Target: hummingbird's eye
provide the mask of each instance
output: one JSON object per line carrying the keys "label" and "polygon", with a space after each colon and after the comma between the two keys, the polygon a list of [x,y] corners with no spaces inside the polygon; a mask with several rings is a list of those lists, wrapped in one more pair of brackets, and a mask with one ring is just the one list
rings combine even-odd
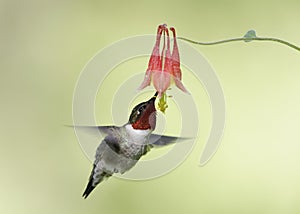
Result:
{"label": "hummingbird's eye", "polygon": [[145,110],[146,107],[147,106],[143,105],[139,107],[137,111],[139,115],[140,114]]}

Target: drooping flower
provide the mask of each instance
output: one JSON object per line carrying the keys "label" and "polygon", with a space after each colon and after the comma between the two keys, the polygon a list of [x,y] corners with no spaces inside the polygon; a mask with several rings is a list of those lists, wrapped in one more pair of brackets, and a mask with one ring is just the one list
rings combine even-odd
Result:
{"label": "drooping flower", "polygon": [[[171,54],[170,45],[170,40],[169,31],[166,25],[164,24],[158,26],[156,40],[148,65],[143,83],[140,85],[139,89],[142,89],[150,85],[152,79],[152,81],[154,86],[157,92],[159,97],[163,97],[162,96],[170,86],[173,81],[176,86],[184,92],[188,94],[188,92],[181,82],[182,76],[180,65],[180,58],[177,43],[175,30],[172,26],[170,29],[173,34],[173,48]],[[161,42],[162,37],[163,37],[163,41]],[[162,42],[162,48],[160,48]]]}

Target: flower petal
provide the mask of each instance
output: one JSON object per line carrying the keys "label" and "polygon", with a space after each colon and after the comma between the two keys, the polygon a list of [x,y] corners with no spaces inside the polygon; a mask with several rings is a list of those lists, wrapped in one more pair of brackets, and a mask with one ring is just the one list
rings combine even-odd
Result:
{"label": "flower petal", "polygon": [[150,85],[151,79],[151,72],[147,70],[143,81],[142,83],[138,88],[138,90],[141,90]]}
{"label": "flower petal", "polygon": [[175,84],[179,89],[188,94],[190,94],[187,89],[186,89],[181,81],[182,80],[178,80],[180,79],[174,77],[174,80]]}
{"label": "flower petal", "polygon": [[170,45],[169,32],[167,28],[165,30],[167,37],[167,47],[165,53],[164,62],[164,66],[163,71],[171,74],[172,76],[172,61],[170,49]]}
{"label": "flower petal", "polygon": [[182,77],[182,75],[180,65],[180,59],[178,47],[176,37],[175,29],[172,27],[169,29],[172,31],[173,35],[173,40],[174,38],[173,44],[172,59],[172,73],[175,83],[176,86],[184,92],[187,93],[189,93],[182,83],[181,81]]}
{"label": "flower petal", "polygon": [[173,76],[181,80],[182,76],[180,66],[180,58],[178,48],[176,37],[175,29],[172,27],[169,29],[172,31],[173,35],[173,44],[172,59],[172,63],[173,69],[172,67],[173,75]]}
{"label": "flower petal", "polygon": [[164,25],[159,25],[157,32],[156,42],[154,47],[150,58],[148,63],[148,67],[142,84],[139,86],[138,90],[140,90],[150,85],[151,79],[151,72],[156,71],[162,70],[162,62],[161,57],[159,51],[159,49],[161,37],[165,27]]}
{"label": "flower petal", "polygon": [[162,94],[169,88],[171,81],[171,76],[173,76],[169,73],[168,72],[154,71],[152,74],[153,85],[158,93],[158,95],[160,98]]}

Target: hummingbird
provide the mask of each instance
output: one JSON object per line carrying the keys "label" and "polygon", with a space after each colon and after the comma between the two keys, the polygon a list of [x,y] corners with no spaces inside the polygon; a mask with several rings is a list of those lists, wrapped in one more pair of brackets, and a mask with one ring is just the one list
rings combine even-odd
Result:
{"label": "hummingbird", "polygon": [[156,125],[156,113],[155,102],[158,92],[156,92],[148,101],[142,102],[134,107],[130,115],[128,122],[122,126],[94,126],[82,127],[89,129],[95,129],[105,136],[104,138],[97,148],[91,174],[90,174],[88,183],[82,197],[87,198],[97,185],[107,178],[111,176],[115,173],[119,173],[122,174],[134,167],[140,158],[156,146],[165,146],[185,138],[171,137],[173,136],[161,136],[156,134],[152,134]]}

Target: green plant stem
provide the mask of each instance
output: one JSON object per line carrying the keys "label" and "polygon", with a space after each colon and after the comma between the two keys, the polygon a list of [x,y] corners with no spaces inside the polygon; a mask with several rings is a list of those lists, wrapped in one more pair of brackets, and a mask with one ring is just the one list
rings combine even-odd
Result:
{"label": "green plant stem", "polygon": [[288,46],[298,51],[300,51],[300,47],[283,40],[275,38],[262,37],[246,38],[245,37],[228,39],[212,42],[203,42],[193,41],[193,40],[182,37],[177,37],[177,39],[183,40],[194,44],[201,45],[215,45],[227,43],[238,41],[243,41],[247,42],[254,41],[268,41],[280,43]]}

